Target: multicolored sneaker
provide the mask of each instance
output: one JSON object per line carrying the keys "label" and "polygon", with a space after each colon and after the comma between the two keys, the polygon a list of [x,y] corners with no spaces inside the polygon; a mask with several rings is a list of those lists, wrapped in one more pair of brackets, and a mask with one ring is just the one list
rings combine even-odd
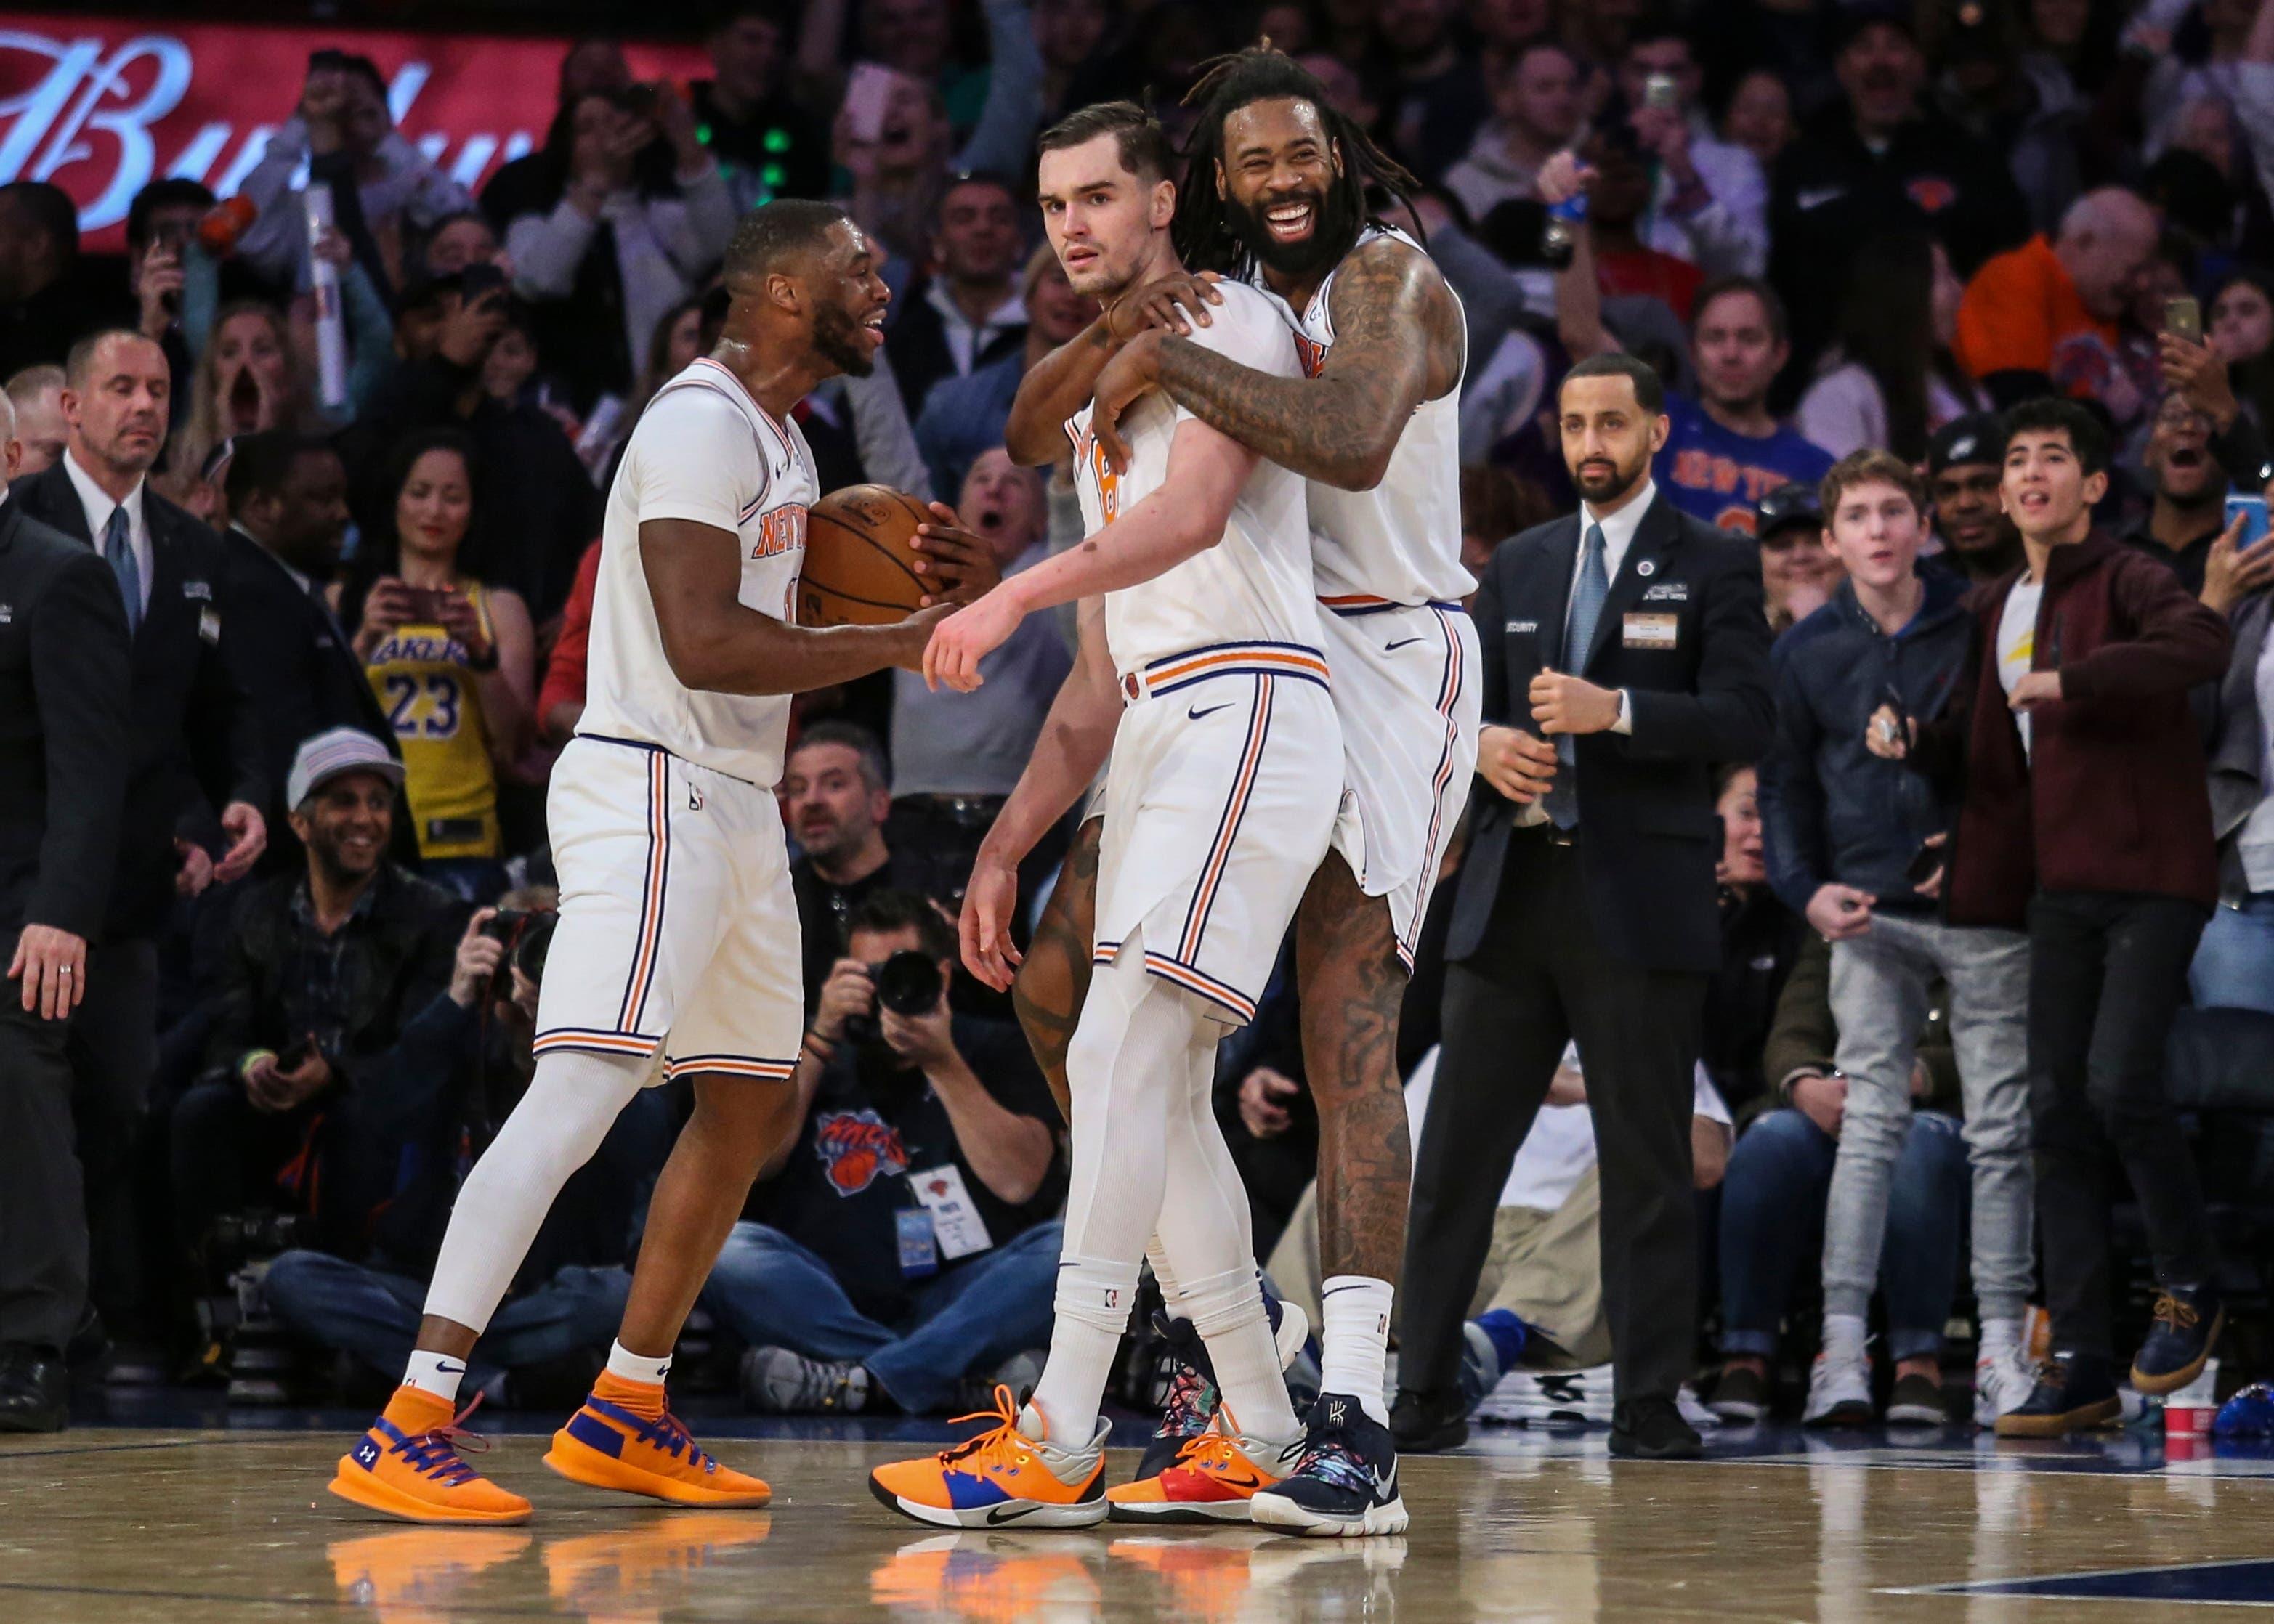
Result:
{"label": "multicolored sneaker", "polygon": [[1280,1445],[1225,1429],[1221,1413],[1214,1428],[1187,1440],[1171,1464],[1155,1475],[1107,1490],[1109,1517],[1117,1522],[1201,1523],[1248,1521],[1251,1497],[1283,1480],[1292,1470],[1305,1446],[1303,1435]]}
{"label": "multicolored sneaker", "polygon": [[[1170,1317],[1163,1312],[1154,1314],[1155,1329],[1169,1345],[1175,1362],[1163,1402],[1163,1413],[1132,1482],[1146,1482],[1177,1462],[1188,1442],[1209,1431],[1216,1417],[1220,1398],[1203,1340],[1189,1320]],[[1289,1371],[1305,1358],[1310,1340],[1310,1326],[1304,1310],[1265,1293],[1265,1302],[1283,1371]]]}
{"label": "multicolored sneaker", "polygon": [[1317,1537],[1356,1537],[1402,1533],[1409,1519],[1398,1491],[1396,1446],[1388,1428],[1367,1417],[1356,1396],[1323,1392],[1312,1408],[1294,1470],[1282,1481],[1253,1495],[1248,1512],[1254,1523]]}
{"label": "multicolored sneaker", "polygon": [[1030,1402],[1021,1410],[1015,1395],[1006,1387],[996,1388],[994,1410],[956,1417],[956,1421],[986,1420],[996,1424],[962,1444],[922,1458],[879,1466],[870,1474],[871,1492],[881,1503],[918,1521],[945,1527],[1088,1527],[1106,1520],[1108,1508],[1103,1489],[1103,1446],[1111,1424],[1101,1417],[1087,1446],[1071,1449],[1048,1442],[1041,1412]]}
{"label": "multicolored sneaker", "polygon": [[459,1447],[487,1449],[489,1441],[461,1425],[480,1400],[454,1417],[449,1402],[405,1384],[354,1447],[340,1459],[329,1492],[357,1505],[406,1521],[431,1524],[513,1524],[527,1520],[531,1503],[481,1477],[461,1460]]}
{"label": "multicolored sneaker", "polygon": [[666,1409],[651,1417],[602,1395],[614,1379],[604,1372],[600,1385],[563,1428],[555,1432],[543,1462],[561,1476],[587,1486],[630,1492],[674,1504],[721,1508],[761,1507],[770,1504],[771,1489],[762,1479],[725,1467],[696,1445],[686,1427]]}

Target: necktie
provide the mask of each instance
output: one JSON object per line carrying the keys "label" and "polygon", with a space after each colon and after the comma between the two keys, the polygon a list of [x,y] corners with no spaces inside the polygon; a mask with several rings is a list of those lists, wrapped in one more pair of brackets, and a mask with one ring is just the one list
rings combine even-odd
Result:
{"label": "necktie", "polygon": [[143,613],[139,567],[132,545],[128,515],[122,505],[114,508],[104,528],[102,553],[118,579],[130,637],[138,628]]}
{"label": "necktie", "polygon": [[[1605,556],[1606,540],[1600,523],[1588,525],[1569,610],[1564,643],[1563,669],[1573,673],[1583,672],[1608,587]],[[1571,734],[1557,735],[1558,774],[1542,805],[1557,828],[1569,830],[1577,823],[1575,740]]]}

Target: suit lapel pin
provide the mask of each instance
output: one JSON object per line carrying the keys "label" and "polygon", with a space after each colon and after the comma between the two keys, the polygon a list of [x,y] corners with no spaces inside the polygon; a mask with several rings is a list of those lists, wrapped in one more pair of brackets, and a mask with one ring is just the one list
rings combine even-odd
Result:
{"label": "suit lapel pin", "polygon": [[1637,574],[1645,578],[1654,574],[1656,566],[1653,560],[1643,559],[1637,562]]}

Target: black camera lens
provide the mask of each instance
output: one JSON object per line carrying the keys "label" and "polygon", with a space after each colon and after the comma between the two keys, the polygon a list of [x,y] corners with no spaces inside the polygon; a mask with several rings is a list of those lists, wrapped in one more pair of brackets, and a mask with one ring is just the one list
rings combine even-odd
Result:
{"label": "black camera lens", "polygon": [[558,915],[551,913],[538,913],[530,917],[521,932],[511,955],[512,966],[533,984],[542,984],[551,940],[558,923]]}
{"label": "black camera lens", "polygon": [[893,953],[875,970],[875,981],[879,1006],[907,1017],[928,1012],[937,1003],[943,985],[937,963],[920,951],[904,950]]}

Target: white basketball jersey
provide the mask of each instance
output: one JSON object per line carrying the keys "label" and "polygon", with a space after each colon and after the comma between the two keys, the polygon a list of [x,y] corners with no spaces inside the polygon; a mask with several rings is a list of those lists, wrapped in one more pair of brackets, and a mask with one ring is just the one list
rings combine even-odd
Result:
{"label": "white basketball jersey", "polygon": [[607,499],[590,646],[586,706],[577,733],[655,744],[688,761],[767,788],[780,779],[791,702],[787,695],[749,696],[693,691],[681,685],[666,658],[641,557],[639,527],[644,522],[684,518],[737,534],[742,552],[740,604],[778,620],[791,621],[804,546],[808,508],[820,495],[811,454],[794,422],[776,422],[726,367],[704,357],[657,391],[630,436]]}
{"label": "white basketball jersey", "polygon": [[[1288,643],[1314,649],[1320,644],[1303,480],[1273,462],[1259,461],[1235,501],[1220,542],[1149,582],[1105,596],[1107,642],[1118,671],[1125,674],[1165,656],[1223,643]],[[1092,408],[1087,406],[1065,425],[1073,444],[1077,486],[1088,535],[1107,531],[1115,519],[1163,486],[1175,430],[1192,415],[1159,391],[1149,391],[1124,411],[1118,428],[1131,452],[1131,467],[1118,476],[1089,432]],[[1288,378],[1300,375],[1294,339],[1278,308],[1241,284],[1226,282],[1210,327],[1194,327],[1190,340],[1249,367]]]}
{"label": "white basketball jersey", "polygon": [[[1372,490],[1352,492],[1308,481],[1309,522],[1314,532],[1314,559],[1317,595],[1329,608],[1459,601],[1476,583],[1460,562],[1459,379],[1442,396],[1419,403],[1400,437],[1382,481]],[[1300,360],[1307,375],[1318,375],[1335,341],[1329,299],[1340,266],[1324,280],[1299,319],[1284,299],[1270,294],[1275,307],[1294,325]],[[1404,233],[1369,226],[1363,230],[1352,252],[1385,235],[1421,251]],[[1261,289],[1261,270],[1251,263],[1249,279]]]}

